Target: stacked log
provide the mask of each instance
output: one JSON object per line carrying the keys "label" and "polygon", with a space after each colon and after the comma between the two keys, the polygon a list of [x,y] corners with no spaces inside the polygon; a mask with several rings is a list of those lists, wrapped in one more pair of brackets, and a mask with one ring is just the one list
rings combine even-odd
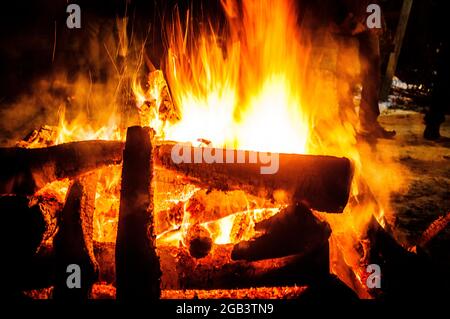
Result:
{"label": "stacked log", "polygon": [[160,282],[161,272],[158,257],[156,253],[153,219],[153,197],[151,184],[153,171],[152,152],[150,129],[136,126],[128,129],[126,142],[123,157],[119,220],[115,252],[116,268],[117,300],[155,300],[160,298]]}
{"label": "stacked log", "polygon": [[30,283],[27,281],[29,272],[35,269],[29,269],[45,231],[46,227],[45,221],[40,210],[39,205],[30,205],[29,198],[18,196],[0,196],[0,209],[4,226],[0,236],[1,242],[3,243],[1,269],[3,276],[2,290],[4,296],[8,296],[12,298],[17,298],[21,296],[21,291],[29,287]]}
{"label": "stacked log", "polygon": [[287,207],[277,214],[272,217],[257,224],[255,228],[258,231],[264,231],[263,235],[248,241],[240,242],[234,246],[231,256],[232,260],[242,260],[253,261],[283,257],[293,255],[302,254],[306,255],[315,250],[326,245],[331,234],[331,229],[328,223],[318,220],[309,209],[302,205],[296,205]]}
{"label": "stacked log", "polygon": [[0,194],[32,195],[38,190],[50,182],[67,178],[75,178],[81,175],[107,165],[116,164],[121,163],[122,157],[123,143],[114,141],[82,141],[62,144],[45,148],[28,149],[15,147],[13,148],[0,148]]}
{"label": "stacked log", "polygon": [[[290,154],[275,154],[274,157],[278,157],[278,170],[272,174],[261,174],[261,168],[268,165],[260,160],[265,157],[261,153],[245,151],[232,151],[220,149],[187,147],[189,162],[175,162],[172,157],[174,144],[165,144],[155,147],[155,163],[169,169],[173,169],[191,178],[193,182],[207,188],[214,188],[222,190],[243,190],[251,194],[272,198],[275,190],[283,190],[290,194],[291,203],[302,203],[314,210],[332,213],[341,213],[345,207],[348,201],[351,183],[353,176],[353,168],[351,163],[348,159],[329,156],[321,156]],[[212,153],[218,158],[226,159],[221,162],[209,163],[198,160],[197,155],[205,152]],[[231,158],[235,161],[227,163],[226,158]],[[239,163],[237,159],[242,159],[244,163]]]}
{"label": "stacked log", "polygon": [[[56,265],[56,271],[55,286],[53,294],[54,299],[73,300],[84,300],[89,298],[92,285],[98,278],[98,264],[94,256],[93,235],[93,217],[95,206],[95,200],[97,180],[97,173],[92,173],[85,176],[74,180],[69,189],[66,198],[66,202],[60,217],[59,226],[59,230],[54,240],[54,250]],[[79,270],[81,287],[73,286],[69,283],[69,276]],[[72,269],[70,265],[74,265],[79,268],[78,270]]]}

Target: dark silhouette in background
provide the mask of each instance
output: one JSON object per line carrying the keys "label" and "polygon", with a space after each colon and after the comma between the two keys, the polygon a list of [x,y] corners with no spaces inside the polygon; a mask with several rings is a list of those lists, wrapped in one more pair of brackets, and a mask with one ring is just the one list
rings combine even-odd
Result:
{"label": "dark silhouette in background", "polygon": [[[347,44],[346,37],[355,37],[358,42],[358,53],[360,64],[360,82],[362,86],[361,99],[359,111],[359,120],[360,124],[359,133],[362,137],[370,139],[375,138],[391,138],[395,136],[395,131],[388,131],[381,126],[378,121],[378,116],[380,115],[379,104],[379,96],[382,78],[381,65],[380,39],[381,29],[368,29],[366,22],[368,16],[367,9],[368,5],[377,2],[367,0],[363,1],[359,0],[340,0],[334,2],[334,22],[336,26],[335,30],[339,36],[338,39],[339,46],[338,61],[341,51],[345,51]],[[339,92],[339,103],[340,108],[347,108],[349,104],[353,105],[351,92]],[[337,72],[338,84],[347,81],[345,73],[341,68],[341,64],[339,60],[337,63]],[[341,88],[345,86],[337,84]]]}
{"label": "dark silhouette in background", "polygon": [[447,1],[442,0],[430,0],[426,1],[414,1],[397,69],[397,73],[401,80],[409,84],[422,85],[426,90],[430,90],[431,94],[425,99],[417,99],[417,104],[426,106],[424,138],[431,140],[438,140],[440,137],[440,126],[445,120],[445,116],[450,110],[448,98],[448,90],[450,89],[449,78],[449,60],[448,9]]}

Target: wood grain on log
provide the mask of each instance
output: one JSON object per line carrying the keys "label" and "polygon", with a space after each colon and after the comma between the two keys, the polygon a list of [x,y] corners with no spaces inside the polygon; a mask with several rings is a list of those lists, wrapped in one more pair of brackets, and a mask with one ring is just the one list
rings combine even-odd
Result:
{"label": "wood grain on log", "polygon": [[126,142],[123,157],[120,206],[115,258],[116,266],[117,300],[155,300],[160,298],[160,281],[161,273],[159,259],[156,253],[153,219],[153,197],[151,184],[153,171],[152,154],[152,148],[150,138],[150,129],[137,126],[128,128]]}
{"label": "wood grain on log", "polygon": [[[231,151],[235,160],[233,163],[207,163],[203,161],[195,164],[194,156],[205,151],[212,152],[207,148],[190,148],[191,158],[190,163],[175,163],[172,159],[173,144],[165,144],[155,147],[155,163],[182,173],[204,187],[225,190],[233,190],[240,189],[259,196],[272,197],[274,190],[284,190],[290,194],[293,203],[302,202],[312,209],[332,213],[341,213],[347,204],[353,173],[353,168],[351,163],[348,159],[329,156],[321,156],[290,154],[278,154],[278,170],[273,174],[261,174],[261,167],[268,167],[267,163],[261,163],[262,153],[243,151]],[[226,158],[227,151],[220,149],[216,149],[211,153],[219,154],[219,158]],[[237,159],[242,155],[243,163],[236,163]],[[257,159],[253,164],[252,159]]]}
{"label": "wood grain on log", "polygon": [[31,195],[50,182],[66,178],[73,178],[106,165],[121,163],[122,158],[123,142],[111,141],[83,141],[81,142],[73,142],[45,148],[28,149],[22,148],[0,148],[0,194],[10,194]]}

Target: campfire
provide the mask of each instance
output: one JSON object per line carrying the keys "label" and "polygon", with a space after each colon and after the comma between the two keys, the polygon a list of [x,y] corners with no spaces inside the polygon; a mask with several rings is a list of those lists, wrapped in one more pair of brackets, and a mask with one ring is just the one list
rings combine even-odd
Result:
{"label": "campfire", "polygon": [[[120,74],[120,98],[114,95],[115,102],[132,106],[103,112],[100,119],[90,120],[89,116],[70,116],[60,107],[58,124],[45,126],[35,130],[13,147],[0,149],[2,210],[16,210],[17,220],[28,227],[17,263],[21,279],[11,284],[13,288],[35,298],[193,298],[284,298],[297,297],[333,278],[361,298],[374,298],[379,293],[371,284],[369,265],[380,260],[373,259],[374,238],[384,238],[382,242],[400,248],[386,233],[386,216],[390,213],[389,196],[402,185],[399,170],[389,158],[374,155],[369,145],[357,142],[355,121],[351,113],[342,121],[332,74],[320,67],[324,51],[311,45],[314,34],[298,25],[298,14],[291,0],[243,1],[241,7],[233,0],[222,1],[227,21],[225,29],[211,23],[196,25],[195,17],[176,14],[166,28],[167,50],[161,70],[156,70],[143,51]],[[68,266],[74,264],[81,268],[82,289],[67,288]],[[80,101],[87,90],[85,80],[72,83]],[[24,268],[34,264],[33,270],[26,275]],[[142,70],[148,70],[143,81]]]}

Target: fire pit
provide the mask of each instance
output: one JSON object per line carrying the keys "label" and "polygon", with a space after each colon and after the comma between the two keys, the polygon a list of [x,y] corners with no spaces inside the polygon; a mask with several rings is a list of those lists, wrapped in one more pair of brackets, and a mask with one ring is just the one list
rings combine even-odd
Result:
{"label": "fire pit", "polygon": [[[162,298],[300,298],[313,291],[340,291],[351,297],[370,298],[379,296],[377,265],[389,258],[409,258],[409,254],[388,235],[385,213],[389,211],[389,196],[399,186],[384,182],[398,171],[391,160],[374,155],[368,144],[358,145],[351,113],[346,119],[337,105],[337,93],[331,74],[319,66],[323,52],[311,44],[315,34],[300,28],[294,0],[238,1],[221,1],[227,26],[206,25],[188,14],[185,21],[176,10],[170,23],[164,27],[167,45],[161,70],[157,70],[141,48],[136,58],[121,52],[120,59],[124,64],[100,91],[99,101],[115,92],[113,100],[122,107],[94,122],[87,116],[70,119],[62,111],[57,125],[46,125],[32,132],[15,146],[0,149],[0,211],[7,216],[6,226],[23,225],[17,231],[20,237],[5,253],[11,256],[6,287],[12,295],[60,299],[116,298],[120,300],[154,300]],[[80,96],[86,93],[86,83],[80,80],[72,84]],[[127,39],[122,35],[118,47],[125,46]]]}

